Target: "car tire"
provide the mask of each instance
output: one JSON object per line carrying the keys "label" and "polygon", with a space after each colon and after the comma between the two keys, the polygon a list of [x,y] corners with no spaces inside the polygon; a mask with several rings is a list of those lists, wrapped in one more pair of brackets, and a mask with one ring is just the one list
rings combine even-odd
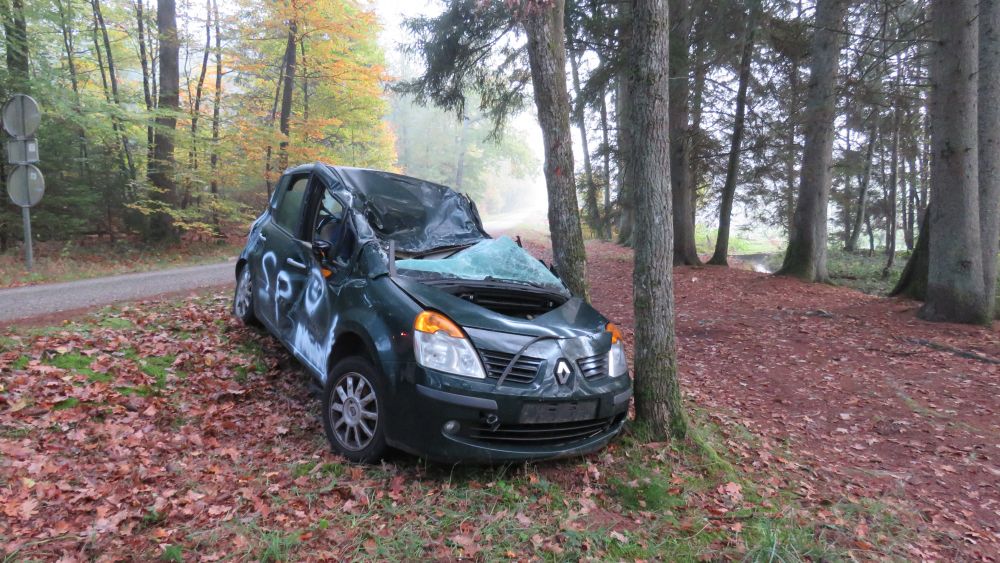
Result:
{"label": "car tire", "polygon": [[253,284],[252,273],[248,263],[245,263],[237,275],[237,283],[234,292],[232,311],[234,316],[238,318],[244,325],[253,326],[257,326],[259,322],[256,317],[254,309],[253,294]]}
{"label": "car tire", "polygon": [[385,437],[385,418],[387,414],[385,403],[385,387],[382,375],[366,358],[356,356],[343,359],[335,365],[328,375],[322,398],[322,417],[326,436],[334,452],[355,463],[372,463],[381,460],[387,449]]}

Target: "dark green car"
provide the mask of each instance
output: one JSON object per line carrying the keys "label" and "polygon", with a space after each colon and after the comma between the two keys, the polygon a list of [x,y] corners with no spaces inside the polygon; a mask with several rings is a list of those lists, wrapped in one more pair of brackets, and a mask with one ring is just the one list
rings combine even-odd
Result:
{"label": "dark green car", "polygon": [[390,446],[436,460],[495,462],[581,455],[601,448],[617,435],[624,424],[632,391],[623,342],[617,328],[582,299],[572,296],[552,270],[507,237],[492,238],[484,229],[473,201],[441,185],[385,172],[330,166],[318,163],[290,169],[281,177],[267,210],[253,223],[247,245],[237,262],[233,313],[246,323],[260,322],[304,364],[322,390],[322,419],[332,448],[352,461],[377,461]]}

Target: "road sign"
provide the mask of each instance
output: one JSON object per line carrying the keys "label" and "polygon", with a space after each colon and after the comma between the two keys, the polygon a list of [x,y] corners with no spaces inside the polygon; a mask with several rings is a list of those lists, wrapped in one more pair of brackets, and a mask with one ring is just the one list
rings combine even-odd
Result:
{"label": "road sign", "polygon": [[43,174],[35,165],[27,164],[16,166],[8,177],[7,186],[8,193],[13,203],[24,208],[33,206],[41,200],[45,190]]}
{"label": "road sign", "polygon": [[33,138],[27,139],[9,139],[6,145],[7,151],[8,163],[13,164],[26,164],[38,162],[39,160],[38,142]]}
{"label": "road sign", "polygon": [[3,126],[7,133],[16,137],[25,137],[33,135],[37,130],[40,123],[40,111],[37,102],[29,96],[24,94],[14,94],[3,106]]}

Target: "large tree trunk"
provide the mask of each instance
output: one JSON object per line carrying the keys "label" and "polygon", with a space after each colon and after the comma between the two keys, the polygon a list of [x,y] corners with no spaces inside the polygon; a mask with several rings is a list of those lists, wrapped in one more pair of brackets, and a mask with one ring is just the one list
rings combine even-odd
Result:
{"label": "large tree trunk", "polygon": [[844,15],[848,2],[844,0],[818,0],[816,10],[816,28],[814,32],[811,53],[811,72],[805,118],[805,144],[798,196],[790,237],[783,264],[778,274],[792,276],[808,281],[827,281],[826,252],[827,248],[827,209],[832,178],[832,152],[834,136],[834,119],[836,108],[836,82]]}
{"label": "large tree trunk", "polygon": [[889,295],[894,296],[899,295],[922,301],[926,298],[929,262],[929,255],[930,223],[927,217],[930,211],[929,206],[923,216],[915,247],[909,258],[899,279]]}
{"label": "large tree trunk", "polygon": [[709,263],[715,265],[728,266],[728,246],[730,233],[731,217],[735,194],[744,129],[746,101],[754,46],[755,17],[756,11],[752,6],[748,17],[740,66],[733,134],[731,140],[730,152],[727,165],[727,171],[720,208],[719,226],[715,249]]}
{"label": "large tree trunk", "polygon": [[674,234],[673,245],[673,259],[675,265],[700,265],[701,261],[696,250],[694,212],[694,185],[691,166],[692,138],[689,126],[690,62],[689,43],[693,24],[692,9],[687,0],[668,0],[671,14],[669,46],[670,55],[669,66],[669,109],[671,160],[672,209]]}
{"label": "large tree trunk", "polygon": [[633,35],[629,53],[632,102],[632,118],[636,133],[630,167],[634,172],[634,188],[636,220],[634,286],[635,339],[634,348],[636,418],[638,422],[646,424],[653,440],[667,437],[682,438],[688,433],[677,376],[674,330],[674,306],[672,264],[672,223],[663,219],[671,216],[670,133],[668,114],[664,110],[668,103],[668,8],[663,0],[636,0],[633,9]]}
{"label": "large tree trunk", "polygon": [[931,121],[932,143],[931,181],[930,246],[927,298],[919,313],[922,319],[935,321],[983,323],[991,320],[990,309],[984,297],[983,248],[980,240],[977,131],[978,123],[977,103],[978,39],[976,4],[974,0],[934,0],[931,4],[931,20],[935,37],[930,76],[932,87]]}
{"label": "large tree trunk", "polygon": [[288,23],[288,36],[284,58],[284,80],[279,121],[279,129],[282,137],[279,143],[279,150],[278,167],[281,172],[288,166],[288,152],[290,129],[290,125],[296,69],[297,25],[294,19]]}
{"label": "large tree trunk", "polygon": [[[159,81],[158,108],[161,113],[156,119],[156,129],[154,139],[154,157],[149,166],[149,179],[155,189],[152,196],[166,207],[171,208],[177,206],[177,189],[174,179],[174,135],[176,127],[176,114],[179,109],[179,42],[177,34],[175,0],[158,0],[157,19],[159,42]],[[170,213],[159,211],[152,217],[149,234],[155,240],[176,240],[177,234]]]}
{"label": "large tree trunk", "polygon": [[1000,29],[1000,0],[979,0],[979,32],[980,44],[978,98],[984,102],[979,105],[978,123],[979,163],[979,201],[980,239],[982,250],[984,305],[987,318],[991,319],[997,314],[996,303],[998,241],[1000,243],[1000,110],[996,103],[1000,98]]}
{"label": "large tree trunk", "polygon": [[[633,143],[634,130],[631,120],[631,99],[628,72],[623,70],[618,73],[616,88],[616,108],[618,163],[618,206],[620,214],[619,221],[618,243],[628,247],[632,245],[634,223],[632,189],[634,183],[629,165]],[[619,18],[622,23],[619,41],[621,45],[628,45],[631,39],[632,2],[626,2],[619,5]]]}
{"label": "large tree trunk", "polygon": [[581,90],[577,57],[575,51],[570,51],[569,55],[574,92],[574,101],[573,116],[581,138],[581,146],[584,163],[584,170],[585,192],[587,212],[587,223],[593,233],[598,233],[601,223],[600,210],[597,198],[597,190],[594,180],[591,162],[585,116],[585,104],[581,94]]}
{"label": "large tree trunk", "polygon": [[549,204],[548,215],[555,264],[560,277],[574,295],[590,300],[586,275],[586,258],[575,185],[571,133],[569,121],[570,111],[565,72],[566,64],[564,32],[564,0],[554,0],[546,3],[526,3],[522,21],[526,36],[534,97],[545,146],[545,173]]}

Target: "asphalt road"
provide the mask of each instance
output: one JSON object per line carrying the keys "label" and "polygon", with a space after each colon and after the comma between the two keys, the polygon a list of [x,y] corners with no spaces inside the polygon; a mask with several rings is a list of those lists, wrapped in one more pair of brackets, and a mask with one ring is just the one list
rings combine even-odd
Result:
{"label": "asphalt road", "polygon": [[234,284],[235,259],[227,262],[105,277],[69,282],[31,286],[0,290],[0,326],[13,321],[41,317],[54,317],[56,321],[60,313],[67,313],[106,305],[117,302],[139,300],[165,294]]}
{"label": "asphalt road", "polygon": [[[57,321],[89,309],[119,302],[141,300],[163,295],[214,287],[231,286],[234,282],[235,259],[227,262],[105,277],[78,281],[30,286],[8,289],[0,289],[0,326],[16,321],[41,318]],[[534,209],[523,209],[516,212],[495,216],[484,222],[487,230],[491,232],[503,231],[528,221],[530,217],[545,214]]]}

